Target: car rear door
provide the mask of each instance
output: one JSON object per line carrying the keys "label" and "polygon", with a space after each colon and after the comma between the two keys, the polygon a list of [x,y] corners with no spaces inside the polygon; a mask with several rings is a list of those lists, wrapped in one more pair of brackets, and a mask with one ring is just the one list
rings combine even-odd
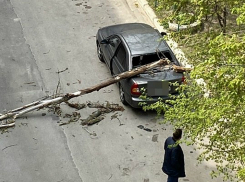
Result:
{"label": "car rear door", "polygon": [[113,58],[119,45],[121,41],[119,37],[115,35],[112,36],[108,38],[107,37],[108,43],[109,44],[102,44],[101,49],[102,47],[103,56],[104,54],[105,61],[109,68],[111,69],[111,61]]}

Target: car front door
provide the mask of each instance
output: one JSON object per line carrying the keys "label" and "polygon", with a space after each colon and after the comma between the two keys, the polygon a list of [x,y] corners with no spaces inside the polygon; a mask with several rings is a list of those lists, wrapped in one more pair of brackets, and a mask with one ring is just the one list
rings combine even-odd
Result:
{"label": "car front door", "polygon": [[111,64],[111,61],[114,56],[116,52],[117,48],[121,41],[119,37],[114,35],[115,36],[112,36],[108,38],[107,39],[108,43],[106,44],[102,44],[102,50],[105,60],[105,61],[109,68],[110,68]]}

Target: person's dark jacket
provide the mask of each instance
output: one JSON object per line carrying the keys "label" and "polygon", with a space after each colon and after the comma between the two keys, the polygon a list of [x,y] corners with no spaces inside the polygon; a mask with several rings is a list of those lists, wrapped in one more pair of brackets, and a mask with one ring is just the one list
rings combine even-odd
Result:
{"label": "person's dark jacket", "polygon": [[181,145],[176,144],[176,141],[172,138],[174,137],[170,137],[166,139],[164,146],[165,152],[163,166],[162,168],[163,172],[169,176],[178,177],[185,177],[184,156],[182,149],[180,146]]}

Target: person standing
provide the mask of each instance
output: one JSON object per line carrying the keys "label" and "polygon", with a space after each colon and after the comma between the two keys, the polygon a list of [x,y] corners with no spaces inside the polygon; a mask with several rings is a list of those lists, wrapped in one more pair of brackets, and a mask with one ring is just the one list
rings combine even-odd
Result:
{"label": "person standing", "polygon": [[163,164],[162,169],[163,172],[168,175],[168,177],[167,182],[178,182],[179,177],[186,177],[185,172],[184,155],[181,147],[178,142],[181,139],[182,135],[182,130],[177,128],[173,134],[173,137],[168,137],[165,142],[164,147],[165,152],[164,156],[164,160]]}

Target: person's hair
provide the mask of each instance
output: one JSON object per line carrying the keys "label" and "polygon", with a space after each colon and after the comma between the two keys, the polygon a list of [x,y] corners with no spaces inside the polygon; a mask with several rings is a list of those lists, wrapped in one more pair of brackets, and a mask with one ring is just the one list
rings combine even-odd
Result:
{"label": "person's hair", "polygon": [[182,135],[182,130],[180,129],[176,129],[174,133],[173,132],[173,137],[176,141],[177,140],[181,139]]}

